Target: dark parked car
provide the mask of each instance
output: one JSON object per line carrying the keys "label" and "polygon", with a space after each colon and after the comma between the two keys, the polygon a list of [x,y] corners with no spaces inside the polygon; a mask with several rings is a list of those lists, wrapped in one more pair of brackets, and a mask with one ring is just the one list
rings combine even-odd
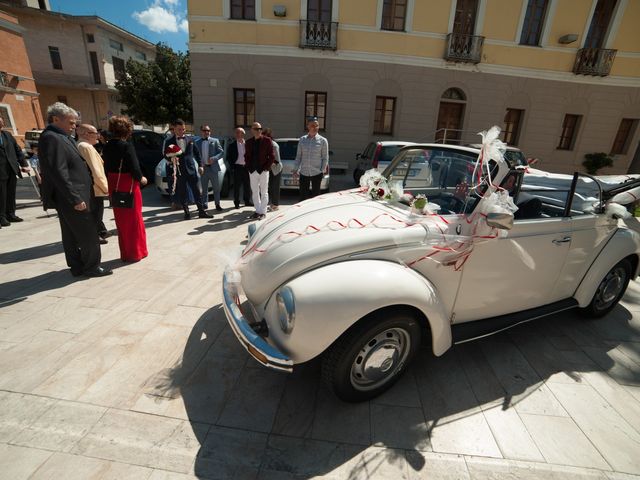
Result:
{"label": "dark parked car", "polygon": [[162,147],[164,138],[162,134],[157,133],[150,130],[134,130],[132,134],[131,140],[133,144],[144,175],[151,181],[155,175],[155,167],[163,157]]}

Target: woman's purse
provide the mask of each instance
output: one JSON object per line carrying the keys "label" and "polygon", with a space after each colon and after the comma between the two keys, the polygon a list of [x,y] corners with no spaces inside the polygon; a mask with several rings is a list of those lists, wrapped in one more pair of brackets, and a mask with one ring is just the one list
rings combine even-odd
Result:
{"label": "woman's purse", "polygon": [[115,190],[111,193],[111,206],[114,208],[133,208],[133,192],[132,194],[133,186],[133,177],[132,180],[130,190],[129,192],[122,192],[118,191],[119,181],[120,181],[121,171],[123,164],[123,159],[121,159]]}

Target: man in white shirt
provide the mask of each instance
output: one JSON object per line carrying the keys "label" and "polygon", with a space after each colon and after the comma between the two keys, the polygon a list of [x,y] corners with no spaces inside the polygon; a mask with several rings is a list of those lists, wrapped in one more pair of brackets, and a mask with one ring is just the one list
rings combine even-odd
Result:
{"label": "man in white shirt", "polygon": [[95,203],[90,210],[94,217],[101,244],[106,244],[107,240],[108,232],[103,221],[104,203],[109,194],[107,180],[104,169],[104,163],[102,158],[94,147],[98,140],[99,133],[95,127],[89,124],[82,124],[75,129],[78,136],[78,142],[77,146],[78,150],[88,166],[91,172],[95,197]]}
{"label": "man in white shirt", "polygon": [[253,206],[251,199],[252,192],[251,191],[249,174],[245,162],[245,138],[244,140],[245,130],[239,126],[234,132],[235,140],[229,144],[227,151],[227,162],[233,168],[234,190],[234,203],[236,210],[240,205],[240,190],[242,187],[243,193],[243,197],[245,206]]}
{"label": "man in white shirt", "polygon": [[294,170],[294,176],[300,176],[300,189],[301,201],[317,196],[320,192],[321,182],[324,174],[328,173],[329,166],[328,140],[319,134],[319,123],[316,117],[309,117],[307,124],[308,134],[301,137],[298,144]]}

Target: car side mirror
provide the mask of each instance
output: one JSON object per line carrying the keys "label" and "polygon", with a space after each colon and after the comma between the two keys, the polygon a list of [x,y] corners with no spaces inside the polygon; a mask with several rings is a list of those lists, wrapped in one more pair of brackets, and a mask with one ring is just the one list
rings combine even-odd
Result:
{"label": "car side mirror", "polygon": [[486,221],[487,225],[491,227],[500,229],[505,230],[510,230],[513,226],[514,221],[514,217],[512,213],[493,212],[487,214]]}

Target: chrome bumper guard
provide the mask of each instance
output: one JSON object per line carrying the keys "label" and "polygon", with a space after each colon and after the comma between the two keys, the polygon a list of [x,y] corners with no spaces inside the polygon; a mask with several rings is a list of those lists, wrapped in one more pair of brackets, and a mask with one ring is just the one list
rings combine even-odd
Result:
{"label": "chrome bumper guard", "polygon": [[226,271],[223,277],[223,303],[226,316],[230,326],[235,335],[250,355],[260,363],[270,368],[282,371],[292,372],[293,368],[293,361],[274,347],[269,344],[253,330],[241,311],[236,302],[237,297],[227,277]]}

